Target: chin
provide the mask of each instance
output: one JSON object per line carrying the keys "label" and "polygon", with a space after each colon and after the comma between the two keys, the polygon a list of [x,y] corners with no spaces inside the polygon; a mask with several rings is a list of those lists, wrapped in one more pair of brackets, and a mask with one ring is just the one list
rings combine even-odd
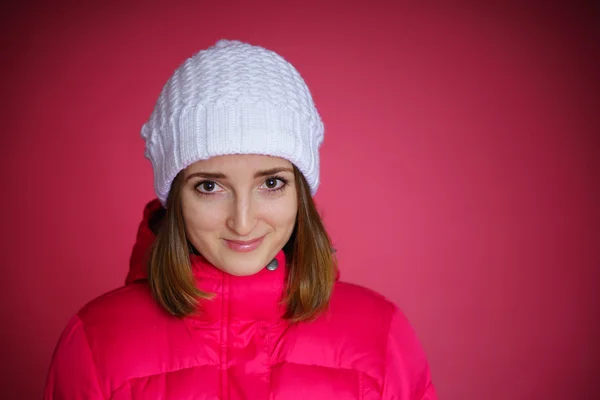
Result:
{"label": "chin", "polygon": [[264,269],[270,260],[266,261],[264,259],[265,257],[259,254],[253,255],[250,253],[239,253],[226,258],[225,261],[219,268],[223,271],[235,276],[246,276],[253,275]]}
{"label": "chin", "polygon": [[240,265],[239,263],[235,265],[225,265],[220,269],[225,272],[231,275],[236,276],[248,276],[256,274],[265,267],[261,264],[257,264],[259,265],[254,264],[246,266],[247,265]]}

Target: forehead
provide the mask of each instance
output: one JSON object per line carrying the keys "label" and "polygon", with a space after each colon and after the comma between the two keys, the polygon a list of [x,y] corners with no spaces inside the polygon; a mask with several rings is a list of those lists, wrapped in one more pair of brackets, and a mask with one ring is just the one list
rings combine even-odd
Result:
{"label": "forehead", "polygon": [[284,158],[263,155],[249,154],[235,154],[233,155],[227,155],[212,157],[208,159],[198,161],[192,164],[185,169],[186,175],[199,172],[218,172],[222,173],[251,172],[253,173],[257,171],[278,168],[292,168],[292,163]]}

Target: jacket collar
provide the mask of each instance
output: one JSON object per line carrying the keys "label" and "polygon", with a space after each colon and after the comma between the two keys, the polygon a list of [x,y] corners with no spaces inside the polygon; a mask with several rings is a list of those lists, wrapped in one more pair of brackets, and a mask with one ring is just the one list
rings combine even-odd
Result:
{"label": "jacket collar", "polygon": [[[201,300],[199,313],[192,319],[197,320],[214,321],[223,318],[234,320],[254,319],[265,320],[273,320],[278,319],[285,313],[285,306],[281,304],[285,289],[286,275],[286,263],[284,251],[280,251],[275,258],[279,267],[272,271],[264,268],[254,275],[248,276],[234,276],[224,272],[213,266],[203,256],[191,254],[190,259],[192,269],[198,288],[204,292],[213,294],[213,298],[209,300]],[[130,260],[130,269],[126,279],[126,284],[147,279],[146,267],[150,248],[156,238],[149,225],[152,215],[162,207],[158,199],[154,199],[147,204],[144,210],[143,219],[138,229],[136,242],[133,248]]]}
{"label": "jacket collar", "polygon": [[213,298],[209,300],[201,300],[198,317],[202,320],[212,321],[224,318],[232,320],[258,320],[271,321],[280,319],[285,312],[285,306],[282,302],[285,288],[286,274],[286,263],[284,251],[280,251],[275,258],[278,266],[275,270],[270,270],[265,267],[255,274],[247,276],[235,276],[222,271],[210,264],[203,256],[191,255],[192,269],[199,289],[206,293],[213,293]]}

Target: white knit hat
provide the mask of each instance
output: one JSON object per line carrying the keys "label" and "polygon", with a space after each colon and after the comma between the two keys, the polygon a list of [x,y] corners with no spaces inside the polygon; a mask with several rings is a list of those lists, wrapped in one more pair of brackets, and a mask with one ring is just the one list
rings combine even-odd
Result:
{"label": "white knit hat", "polygon": [[146,143],[145,156],[151,161],[154,172],[154,186],[161,203],[165,205],[172,181],[179,172],[197,161],[220,155],[233,154],[260,154],[281,157],[290,161],[302,172],[314,195],[319,183],[319,148],[323,140],[324,128],[308,88],[296,69],[279,55],[269,50],[238,41],[220,40],[212,47],[199,52],[184,62],[168,80],[160,95],[150,118],[142,127],[141,134]]}

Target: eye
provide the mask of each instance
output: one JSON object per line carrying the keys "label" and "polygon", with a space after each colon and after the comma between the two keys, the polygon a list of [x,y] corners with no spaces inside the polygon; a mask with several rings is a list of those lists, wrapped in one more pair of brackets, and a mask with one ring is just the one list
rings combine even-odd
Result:
{"label": "eye", "polygon": [[195,187],[198,191],[204,194],[210,194],[214,193],[219,192],[220,187],[216,182],[207,180],[205,181],[199,182]]}
{"label": "eye", "polygon": [[261,186],[271,191],[275,191],[283,189],[287,184],[287,182],[285,179],[278,177],[270,177],[265,180],[263,185]]}

